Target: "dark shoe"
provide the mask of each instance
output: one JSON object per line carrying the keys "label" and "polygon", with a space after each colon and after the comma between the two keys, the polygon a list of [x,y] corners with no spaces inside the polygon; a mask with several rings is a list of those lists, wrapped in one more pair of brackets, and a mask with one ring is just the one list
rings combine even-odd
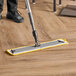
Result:
{"label": "dark shoe", "polygon": [[16,12],[12,13],[14,12],[8,12],[6,18],[9,19],[10,19],[18,23],[20,23],[24,22],[24,18],[22,17],[21,16],[18,12],[17,10]]}
{"label": "dark shoe", "polygon": [[2,16],[0,12],[0,21],[2,18]]}

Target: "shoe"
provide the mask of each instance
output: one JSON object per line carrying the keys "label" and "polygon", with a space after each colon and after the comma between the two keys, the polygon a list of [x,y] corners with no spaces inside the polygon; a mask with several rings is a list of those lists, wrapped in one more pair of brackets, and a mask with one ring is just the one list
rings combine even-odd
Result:
{"label": "shoe", "polygon": [[24,22],[24,18],[17,12],[19,11],[14,11],[16,12],[8,12],[6,18],[9,19],[10,19],[17,23],[21,23]]}
{"label": "shoe", "polygon": [[2,16],[0,12],[0,21],[2,18]]}

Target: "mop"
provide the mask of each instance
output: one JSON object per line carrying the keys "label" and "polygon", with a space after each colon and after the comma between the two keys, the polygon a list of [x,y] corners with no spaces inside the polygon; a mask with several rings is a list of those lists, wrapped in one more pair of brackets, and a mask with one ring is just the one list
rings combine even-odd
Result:
{"label": "mop", "polygon": [[8,52],[9,54],[14,56],[17,55],[26,53],[35,51],[44,49],[58,46],[63,45],[69,44],[67,43],[69,42],[65,39],[59,39],[47,42],[39,43],[38,36],[35,28],[34,21],[31,10],[29,0],[25,0],[28,11],[28,13],[30,21],[32,27],[33,33],[32,31],[33,35],[33,36],[35,40],[35,45],[27,46],[21,47],[10,49],[7,50],[7,54]]}

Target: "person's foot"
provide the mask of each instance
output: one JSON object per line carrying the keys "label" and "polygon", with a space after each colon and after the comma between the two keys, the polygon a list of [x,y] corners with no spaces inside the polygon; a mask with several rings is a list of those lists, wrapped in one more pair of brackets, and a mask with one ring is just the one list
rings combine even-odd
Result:
{"label": "person's foot", "polygon": [[8,12],[6,18],[9,19],[13,20],[15,22],[20,23],[24,22],[24,18],[18,13],[18,11],[14,12],[15,13],[11,12]]}
{"label": "person's foot", "polygon": [[2,16],[0,12],[0,21],[2,18]]}

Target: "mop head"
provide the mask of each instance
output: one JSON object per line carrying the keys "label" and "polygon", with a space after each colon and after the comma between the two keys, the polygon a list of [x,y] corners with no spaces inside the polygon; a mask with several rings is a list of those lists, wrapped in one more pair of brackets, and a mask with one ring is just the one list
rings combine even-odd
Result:
{"label": "mop head", "polygon": [[8,49],[7,52],[8,53],[11,55],[15,56],[16,55],[22,54],[35,51],[49,48],[63,45],[69,44],[67,40],[63,39],[59,39],[57,40],[56,40],[48,42],[41,43],[40,46],[36,47],[35,45],[29,46],[20,47],[11,49]]}

